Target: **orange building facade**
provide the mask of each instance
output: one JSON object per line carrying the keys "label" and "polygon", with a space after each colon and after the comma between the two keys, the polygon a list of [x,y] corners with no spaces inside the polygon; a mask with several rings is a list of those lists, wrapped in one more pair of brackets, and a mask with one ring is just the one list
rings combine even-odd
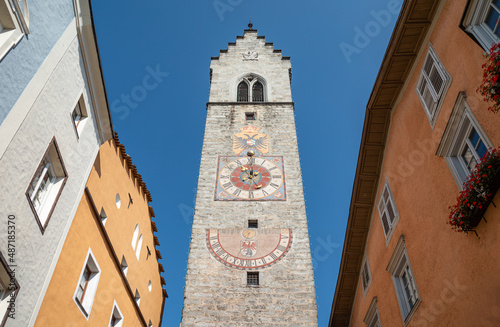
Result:
{"label": "orange building facade", "polygon": [[152,220],[154,213],[149,204],[152,200],[150,194],[116,134],[114,138],[102,145],[87,183],[85,191],[66,239],[59,259],[40,309],[35,326],[161,326],[164,305],[167,294],[163,287],[165,282],[161,274],[163,268],[159,261],[161,254],[155,247],[160,244],[154,234],[157,230],[156,225]]}
{"label": "orange building facade", "polygon": [[[486,62],[485,53],[493,43],[498,42],[498,1],[484,0],[462,0],[446,1],[406,0],[403,5],[367,107],[340,269],[330,317],[330,326],[498,326],[500,319],[500,281],[498,277],[500,237],[500,208],[490,204],[478,225],[467,233],[456,233],[449,224],[450,206],[455,205],[464,183],[488,148],[497,148],[500,144],[500,115],[488,111],[489,106],[476,91],[483,78],[482,65]],[[492,203],[500,204],[500,193],[496,194]]]}

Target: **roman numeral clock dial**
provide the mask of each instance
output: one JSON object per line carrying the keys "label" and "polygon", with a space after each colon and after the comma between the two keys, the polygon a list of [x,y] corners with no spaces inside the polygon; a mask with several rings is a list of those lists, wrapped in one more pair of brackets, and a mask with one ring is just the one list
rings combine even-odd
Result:
{"label": "roman numeral clock dial", "polygon": [[219,156],[218,171],[215,195],[215,200],[227,200],[254,201],[258,200],[265,201],[285,201],[286,197],[283,158],[278,156],[254,157],[252,156],[245,157],[235,157]]}

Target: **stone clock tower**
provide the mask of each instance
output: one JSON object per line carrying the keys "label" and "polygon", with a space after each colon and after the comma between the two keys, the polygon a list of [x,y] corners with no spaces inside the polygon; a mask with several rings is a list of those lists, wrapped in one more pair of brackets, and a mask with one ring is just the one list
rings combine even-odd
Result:
{"label": "stone clock tower", "polygon": [[253,29],[250,23],[248,29],[216,57],[211,60],[211,88],[207,111],[207,116],[186,280],[181,326],[317,326],[317,309],[304,199],[291,93],[291,65],[289,57],[285,57]]}

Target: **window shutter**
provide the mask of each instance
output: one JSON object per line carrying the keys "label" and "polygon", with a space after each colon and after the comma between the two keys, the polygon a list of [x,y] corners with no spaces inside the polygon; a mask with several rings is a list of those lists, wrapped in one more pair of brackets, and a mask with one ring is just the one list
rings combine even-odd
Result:
{"label": "window shutter", "polygon": [[420,95],[429,114],[433,116],[438,103],[444,91],[445,81],[446,78],[442,75],[441,70],[439,64],[429,52],[423,66],[422,71],[422,75],[420,79],[418,84],[417,89]]}
{"label": "window shutter", "polygon": [[438,99],[441,97],[444,85],[444,80],[439,71],[439,69],[435,63],[429,76],[429,79]]}
{"label": "window shutter", "polygon": [[368,267],[367,262],[366,260],[363,266],[362,276],[363,288],[365,291],[369,283],[370,279],[370,277],[368,271]]}
{"label": "window shutter", "polygon": [[435,100],[433,95],[428,86],[429,85],[426,78],[422,76],[420,87],[419,85],[418,90],[427,110],[431,115],[434,113],[435,107],[437,103]]}
{"label": "window shutter", "polygon": [[389,224],[387,218],[387,214],[384,212],[381,219],[382,219],[383,226],[385,234],[387,235],[390,229]]}
{"label": "window shutter", "polygon": [[387,203],[387,211],[389,218],[390,223],[392,223],[394,220],[395,216],[391,201],[389,200]]}

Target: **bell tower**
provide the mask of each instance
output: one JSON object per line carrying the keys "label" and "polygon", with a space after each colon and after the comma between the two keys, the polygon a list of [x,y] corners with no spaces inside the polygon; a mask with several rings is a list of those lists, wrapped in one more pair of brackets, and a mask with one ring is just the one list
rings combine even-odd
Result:
{"label": "bell tower", "polygon": [[210,69],[211,88],[207,111],[206,123],[187,271],[181,326],[228,326],[283,325],[317,326],[317,309],[305,206],[291,92],[291,59],[284,56],[249,24],[249,28],[216,57],[212,57]]}

